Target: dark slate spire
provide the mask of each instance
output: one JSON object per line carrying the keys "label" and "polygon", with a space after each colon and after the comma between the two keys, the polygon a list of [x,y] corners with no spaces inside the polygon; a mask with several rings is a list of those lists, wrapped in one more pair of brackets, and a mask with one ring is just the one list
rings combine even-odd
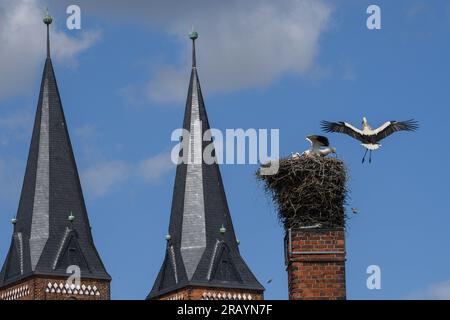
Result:
{"label": "dark slate spire", "polygon": [[94,245],[77,169],[69,136],[50,55],[49,26],[53,19],[47,14],[43,20],[47,27],[47,57],[44,68],[32,138],[17,216],[12,220],[14,228],[11,245],[0,275],[0,287],[7,285],[32,275],[67,276],[66,270],[69,265],[79,265],[82,278],[101,279],[109,280],[110,277],[106,271]]}
{"label": "dark slate spire", "polygon": [[[209,134],[209,141],[201,141],[204,134],[210,129],[197,72],[195,49],[195,41],[199,35],[194,30],[189,35],[193,42],[192,68],[184,119],[183,127],[189,134],[183,142],[183,149],[179,155],[190,160],[177,165],[170,222],[165,259],[148,298],[151,299],[187,286],[229,288],[264,291],[264,289],[249,269],[240,254],[228,206],[219,168],[217,163],[207,164],[202,156],[205,149],[212,141]],[[182,153],[187,152],[187,157]]]}

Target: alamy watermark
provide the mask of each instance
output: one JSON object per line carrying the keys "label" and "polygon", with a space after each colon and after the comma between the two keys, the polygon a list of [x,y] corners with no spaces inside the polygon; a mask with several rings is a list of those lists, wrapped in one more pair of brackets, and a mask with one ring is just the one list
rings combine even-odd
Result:
{"label": "alamy watermark", "polygon": [[69,30],[80,30],[81,28],[81,8],[77,5],[69,5],[66,10],[66,13],[69,15],[66,21],[66,25]]}
{"label": "alamy watermark", "polygon": [[369,290],[371,290],[375,289],[380,290],[381,288],[381,268],[377,265],[371,265],[367,267],[366,273],[371,275],[367,278],[366,285]]}
{"label": "alamy watermark", "polygon": [[179,141],[172,149],[171,156],[172,162],[177,165],[182,163],[187,164],[211,164],[215,163],[220,164],[261,164],[260,174],[265,175],[269,175],[277,173],[279,168],[279,129],[255,129],[251,128],[246,130],[242,129],[226,129],[224,134],[220,129],[209,129],[202,133],[202,121],[194,121],[191,127],[191,131],[181,128],[173,131],[171,137],[171,141]]}
{"label": "alamy watermark", "polygon": [[79,288],[81,284],[81,270],[79,266],[77,265],[71,265],[67,267],[66,272],[67,274],[71,274],[70,275],[66,281],[66,284],[71,288]]}
{"label": "alamy watermark", "polygon": [[380,30],[381,28],[381,8],[377,5],[369,5],[366,11],[367,14],[370,14],[366,21],[366,25],[369,30]]}

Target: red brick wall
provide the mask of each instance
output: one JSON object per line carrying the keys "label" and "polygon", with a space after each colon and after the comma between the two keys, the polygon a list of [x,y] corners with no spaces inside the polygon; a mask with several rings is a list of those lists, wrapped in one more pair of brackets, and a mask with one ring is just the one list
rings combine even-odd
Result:
{"label": "red brick wall", "polygon": [[[61,277],[45,277],[33,276],[8,286],[0,289],[0,300],[4,299],[17,300],[65,300],[69,299],[86,300],[110,300],[110,285],[109,281],[92,279],[82,279],[81,281],[80,288],[76,288],[76,293],[73,289],[70,293],[61,289],[59,285],[62,284],[64,290],[67,278]],[[92,294],[89,293],[89,285],[91,290]],[[49,282],[53,286],[49,288]],[[55,288],[55,284],[58,286]]]}
{"label": "red brick wall", "polygon": [[345,231],[341,229],[299,229],[287,233],[285,238],[286,258],[288,277],[289,299],[294,300],[327,300],[346,299],[345,268]]}
{"label": "red brick wall", "polygon": [[178,290],[174,291],[155,299],[160,300],[263,300],[263,293],[258,291],[253,291],[237,289],[198,287],[188,287]]}

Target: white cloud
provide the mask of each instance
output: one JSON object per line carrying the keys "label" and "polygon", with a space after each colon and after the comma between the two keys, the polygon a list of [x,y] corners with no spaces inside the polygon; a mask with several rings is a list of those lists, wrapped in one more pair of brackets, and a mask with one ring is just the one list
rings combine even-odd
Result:
{"label": "white cloud", "polygon": [[23,162],[16,158],[12,157],[0,157],[0,200],[6,202],[15,203],[18,198],[20,190],[20,185],[22,181],[24,172],[23,171]]}
{"label": "white cloud", "polygon": [[406,13],[407,17],[411,18],[415,18],[416,17],[425,11],[426,11],[427,7],[424,3],[413,3],[406,9]]}
{"label": "white cloud", "polygon": [[86,189],[87,193],[95,197],[102,197],[118,188],[128,181],[134,180],[148,182],[156,182],[164,175],[170,171],[174,167],[170,157],[170,153],[164,152],[137,162],[113,161],[108,161],[100,162],[93,166],[82,172],[81,177],[82,182]]}
{"label": "white cloud", "polygon": [[181,67],[170,65],[159,70],[149,82],[149,96],[156,100],[180,101],[185,98],[187,83],[186,71],[190,62],[189,50],[190,46],[186,34],[193,19],[200,36],[197,42],[198,67],[203,86],[207,88],[207,92],[226,92],[248,88],[268,86],[286,73],[304,75],[314,67],[314,59],[318,52],[320,35],[326,28],[331,9],[321,1],[311,0],[259,1],[236,2],[232,1],[220,7],[211,7],[207,10],[199,10],[194,18],[189,14],[177,16],[168,23],[167,30],[186,44],[186,50],[182,50]]}
{"label": "white cloud", "polygon": [[[147,84],[136,84],[137,91],[128,86],[127,94],[136,94],[158,101],[183,101],[185,98],[190,57],[190,44],[186,34],[194,24],[200,35],[198,43],[198,56],[200,76],[207,93],[225,92],[269,85],[287,73],[303,75],[315,69],[314,61],[319,49],[320,36],[327,27],[331,11],[330,5],[321,0],[286,0],[282,1],[262,0],[231,0],[224,2],[205,0],[187,1],[183,2],[172,0],[161,2],[136,0],[131,7],[126,1],[108,0],[89,1],[79,0],[83,14],[95,15],[120,22],[124,18],[143,24],[149,24],[163,30],[178,40],[182,47],[176,63],[170,62],[155,69]],[[21,92],[30,80],[35,68],[42,60],[45,50],[45,32],[37,32],[43,29],[42,20],[42,9],[46,5],[40,0],[3,0],[0,5],[0,18],[3,22],[0,26],[0,54],[2,58],[0,62],[0,99]],[[80,39],[71,38],[52,24],[52,44],[54,57],[76,65],[76,55],[85,50],[98,40],[99,32],[83,31]],[[64,0],[54,4],[54,10],[61,11],[71,2]]]}
{"label": "white cloud", "polygon": [[95,126],[93,125],[88,124],[78,127],[76,127],[73,131],[75,135],[79,138],[83,140],[89,141],[91,140],[98,134]]}
{"label": "white cloud", "polygon": [[77,65],[76,55],[85,50],[89,48],[100,39],[101,33],[98,29],[95,31],[90,31],[84,32],[80,38],[73,38],[68,36],[62,32],[56,32],[52,38],[52,42],[54,49],[52,49],[52,56],[54,56],[58,59],[62,60],[71,65]]}
{"label": "white cloud", "polygon": [[170,102],[174,101],[178,102],[186,99],[188,82],[188,67],[181,69],[177,69],[171,65],[158,70],[153,76],[151,81],[144,87],[145,97],[157,102]]}
{"label": "white cloud", "polygon": [[[225,92],[269,85],[287,73],[304,75],[316,68],[314,61],[319,49],[320,36],[327,27],[332,9],[324,0],[285,0],[281,1],[265,0],[229,0],[225,2],[205,0],[181,1],[177,0],[155,1],[134,0],[131,7],[126,1],[110,0],[99,0],[93,1],[79,0],[82,14],[96,15],[119,23],[125,19],[142,24],[149,24],[173,36],[182,47],[176,62],[171,61],[156,68],[150,76],[147,84],[130,84],[122,91],[128,102],[133,99],[129,96],[134,94],[138,96],[134,101],[139,101],[142,96],[159,102],[170,101],[180,102],[185,99],[190,60],[190,42],[187,38],[188,31],[194,25],[200,35],[197,45],[200,77],[206,93]],[[43,44],[44,35],[36,37],[36,28],[42,28],[42,6],[40,0],[7,0],[2,2],[0,10],[6,11],[3,16],[9,16],[1,27],[1,43],[14,42],[13,49],[0,49],[0,55],[4,56],[3,50],[8,50],[8,59],[1,63],[8,66],[15,62],[15,57],[25,53],[26,63],[20,66],[18,79],[24,81],[23,73],[29,72],[44,52]],[[78,40],[70,39],[63,33],[53,30],[55,54],[63,59],[73,60],[75,55],[90,46],[98,39],[98,34],[83,31],[84,38]],[[3,90],[4,81],[0,78],[0,97],[17,86],[12,85]],[[71,1],[61,0],[54,5],[59,11],[64,9]],[[10,72],[16,67],[11,67]]]}
{"label": "white cloud", "polygon": [[157,180],[172,169],[174,166],[173,162],[171,161],[171,157],[170,153],[162,153],[152,157],[148,158],[140,162],[138,166],[138,173],[141,177],[147,181],[153,181]]}
{"label": "white cloud", "polygon": [[168,0],[159,2],[138,0],[133,1],[133,7],[124,1],[112,0],[100,0],[96,1],[82,1],[81,5],[84,10],[110,19],[130,19],[141,24],[149,24],[173,36],[181,46],[179,57],[176,62],[171,61],[155,70],[146,86],[136,84],[137,91],[127,87],[127,94],[146,90],[139,96],[146,95],[155,101],[181,101],[185,99],[190,60],[191,45],[187,35],[193,25],[199,33],[197,44],[197,51],[199,71],[203,86],[208,93],[225,92],[269,85],[287,73],[304,75],[316,68],[314,61],[319,49],[320,36],[327,27],[332,9],[330,5],[321,0],[285,0],[281,1],[265,0],[234,0],[222,1],[200,0],[190,1]]}
{"label": "white cloud", "polygon": [[117,161],[111,161],[98,164],[92,167],[85,171],[81,174],[81,178],[83,183],[86,187],[88,193],[91,193],[94,197],[99,197],[103,196],[125,181],[129,175],[130,169],[129,165],[123,162]]}
{"label": "white cloud", "polygon": [[[46,47],[45,43],[45,27],[42,22],[44,3],[38,0],[1,0],[0,5],[0,44],[1,42],[0,51],[0,99],[18,94],[24,91],[31,82],[39,64],[41,64],[45,56]],[[52,26],[51,38],[52,42],[52,55],[55,59],[72,65],[76,65],[76,55],[93,45],[99,39],[100,32],[83,31],[82,36],[78,39],[69,37],[65,33],[58,29],[55,22]]]}
{"label": "white cloud", "polygon": [[409,296],[410,299],[431,300],[450,300],[450,280],[446,281],[445,281],[428,286],[428,288],[422,292],[415,293]]}
{"label": "white cloud", "polygon": [[32,121],[32,111],[27,109],[17,110],[14,114],[9,115],[0,117],[0,146],[6,146],[12,141],[17,139],[21,139],[27,137],[31,133]]}
{"label": "white cloud", "polygon": [[[73,136],[78,140],[77,144],[81,151],[81,155],[79,159],[79,164],[82,164],[82,170],[80,170],[81,180],[86,193],[93,197],[102,197],[121,188],[126,184],[130,182],[140,182],[149,183],[158,182],[158,180],[176,166],[171,162],[170,152],[164,151],[148,157],[134,160],[112,160],[105,153],[101,146],[104,138],[101,132],[95,125],[88,124],[73,129]],[[117,151],[124,147],[120,143],[113,146]],[[119,153],[125,152],[122,149]]]}

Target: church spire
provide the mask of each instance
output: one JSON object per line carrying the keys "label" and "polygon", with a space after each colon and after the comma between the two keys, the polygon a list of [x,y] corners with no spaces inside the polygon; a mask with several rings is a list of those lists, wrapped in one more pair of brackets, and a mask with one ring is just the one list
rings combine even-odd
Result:
{"label": "church spire", "polygon": [[[94,284],[98,290],[93,292],[94,298],[108,299],[110,275],[106,271],[94,244],[77,168],[69,135],[53,66],[50,58],[49,27],[53,19],[47,14],[43,20],[47,27],[47,58],[45,62],[29,152],[17,214],[13,221],[14,227],[11,245],[0,275],[0,299],[15,297],[8,294],[17,291],[7,289],[16,284],[26,282],[30,277],[50,279],[54,277],[65,278],[69,276],[66,272],[69,266],[79,266],[82,280],[91,279],[84,286]],[[41,292],[50,295],[45,297],[53,300],[57,282],[51,282],[52,288],[35,288]],[[103,281],[102,293],[97,281]],[[58,292],[62,294],[62,286]]]}
{"label": "church spire", "polygon": [[[169,229],[169,233],[166,237],[167,243],[166,255],[158,276],[148,297],[150,299],[163,299],[185,288],[195,288],[206,294],[228,293],[232,296],[244,292],[255,299],[262,298],[263,288],[241,257],[229,210],[219,167],[216,162],[207,161],[202,157],[206,153],[214,157],[214,150],[209,152],[205,150],[213,142],[210,132],[210,127],[205,107],[197,71],[195,43],[199,33],[193,31],[188,35],[192,41],[192,69],[184,118],[183,127],[188,134],[183,139],[183,146],[179,156],[185,160],[177,165]],[[182,299],[197,299],[201,296],[192,296],[192,291]]]}

